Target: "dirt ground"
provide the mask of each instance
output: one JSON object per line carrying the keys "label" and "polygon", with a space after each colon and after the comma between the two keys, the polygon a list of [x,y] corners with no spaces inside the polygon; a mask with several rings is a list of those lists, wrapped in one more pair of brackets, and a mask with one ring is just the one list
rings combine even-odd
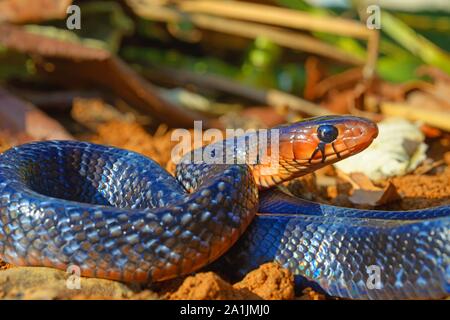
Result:
{"label": "dirt ground", "polygon": [[[148,290],[138,291],[128,294],[126,298],[137,299],[159,298],[166,299],[309,299],[316,300],[328,298],[306,287],[301,295],[295,296],[293,276],[286,270],[273,263],[268,263],[251,272],[240,282],[233,284],[229,283],[213,272],[198,273],[188,277],[165,282],[151,289],[155,291],[150,294]],[[391,179],[402,199],[386,207],[391,210],[422,208],[450,203],[450,141],[446,138],[440,138],[430,141],[429,155],[437,165],[423,169],[425,173],[408,175]],[[171,131],[162,126],[153,135],[148,133],[143,127],[134,122],[109,121],[97,126],[94,133],[76,136],[80,139],[120,147],[138,152],[152,158],[172,172],[174,167],[170,160],[170,151],[176,142],[171,141]],[[293,184],[298,193],[307,188],[313,200],[347,206],[351,205],[348,200],[348,185],[336,177],[334,170],[328,169],[325,173],[339,182],[329,187],[319,187],[314,185],[314,178],[309,177],[301,178]],[[14,140],[8,135],[0,134],[0,152],[14,145]],[[78,296],[56,296],[60,298],[114,298],[105,296],[76,295]],[[2,262],[0,269],[7,270],[15,267]],[[381,181],[381,185],[388,181]]]}

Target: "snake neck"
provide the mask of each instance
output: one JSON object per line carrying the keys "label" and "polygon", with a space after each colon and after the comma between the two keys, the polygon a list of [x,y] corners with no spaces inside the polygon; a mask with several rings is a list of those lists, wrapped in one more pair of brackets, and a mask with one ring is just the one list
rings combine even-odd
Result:
{"label": "snake neck", "polygon": [[311,171],[306,164],[303,167],[298,164],[294,167],[290,166],[287,160],[280,158],[279,133],[277,128],[272,129],[266,129],[254,130],[243,135],[216,142],[190,152],[183,156],[180,162],[177,166],[176,175],[181,176],[178,180],[184,184],[186,189],[192,190],[196,187],[190,183],[185,182],[194,180],[186,176],[186,172],[192,172],[196,170],[201,170],[205,166],[218,166],[223,170],[225,166],[236,165],[246,165],[250,168],[257,186],[259,190],[270,188],[283,182],[308,173]]}

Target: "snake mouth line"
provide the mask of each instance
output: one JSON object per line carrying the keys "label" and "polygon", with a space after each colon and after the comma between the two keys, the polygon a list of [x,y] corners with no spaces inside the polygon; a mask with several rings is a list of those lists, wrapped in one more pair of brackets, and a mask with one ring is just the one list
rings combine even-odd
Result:
{"label": "snake mouth line", "polygon": [[[340,160],[349,156],[357,153],[365,149],[369,144],[370,146],[371,141],[367,141],[369,142],[362,143],[355,146],[345,148],[345,149],[338,150],[334,143],[329,144],[331,145],[332,152],[325,152],[324,147],[320,147],[318,146],[308,158],[295,158],[290,161],[292,161],[302,165],[311,165],[323,163],[323,164],[327,163],[331,163],[335,161]],[[323,155],[319,158],[314,158],[319,151]]]}
{"label": "snake mouth line", "polygon": [[[311,156],[307,161],[311,164],[324,163],[328,160],[331,161],[340,160],[347,156],[352,155],[358,153],[363,150],[369,145],[370,145],[371,141],[366,141],[368,142],[358,144],[358,145],[341,150],[337,150],[336,146],[334,142],[330,143],[333,151],[334,152],[328,153],[325,152],[325,143],[319,143],[318,145],[311,155]],[[321,159],[314,159],[315,155],[320,152],[322,154]]]}

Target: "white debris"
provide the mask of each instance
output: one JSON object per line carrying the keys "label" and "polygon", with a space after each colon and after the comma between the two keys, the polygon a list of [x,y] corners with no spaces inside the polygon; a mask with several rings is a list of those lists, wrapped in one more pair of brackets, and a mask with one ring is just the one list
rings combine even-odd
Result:
{"label": "white debris", "polygon": [[361,172],[367,175],[370,179],[375,180],[395,176],[401,176],[414,170],[420,163],[426,159],[426,154],[427,146],[424,142],[425,137],[418,125],[401,118],[390,118],[378,123],[379,132],[378,136],[367,149],[356,155],[335,164],[336,168],[346,173]]}

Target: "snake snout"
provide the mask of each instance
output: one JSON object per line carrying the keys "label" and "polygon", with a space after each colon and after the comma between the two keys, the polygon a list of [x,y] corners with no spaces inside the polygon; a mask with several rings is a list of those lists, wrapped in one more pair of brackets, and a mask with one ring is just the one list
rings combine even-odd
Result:
{"label": "snake snout", "polygon": [[326,165],[331,164],[355,154],[367,148],[373,140],[378,134],[378,129],[375,123],[367,119],[353,116],[325,116],[278,127],[280,131],[279,148],[279,156],[277,170],[276,174],[264,174],[261,169],[262,165],[253,167],[253,171],[255,179],[261,188],[267,188],[280,183],[308,173]]}
{"label": "snake snout", "polygon": [[377,125],[373,122],[362,118],[356,121],[351,121],[353,122],[348,125],[353,128],[352,129],[355,135],[355,137],[359,137],[363,138],[368,139],[371,141],[377,137],[378,135],[378,129]]}
{"label": "snake snout", "polygon": [[363,150],[368,147],[371,143],[378,135],[378,129],[377,125],[373,122],[367,119],[355,117],[351,117],[349,120],[343,123],[343,128],[341,128],[342,135],[341,139],[344,145],[344,148],[349,149],[351,155],[359,152]]}

